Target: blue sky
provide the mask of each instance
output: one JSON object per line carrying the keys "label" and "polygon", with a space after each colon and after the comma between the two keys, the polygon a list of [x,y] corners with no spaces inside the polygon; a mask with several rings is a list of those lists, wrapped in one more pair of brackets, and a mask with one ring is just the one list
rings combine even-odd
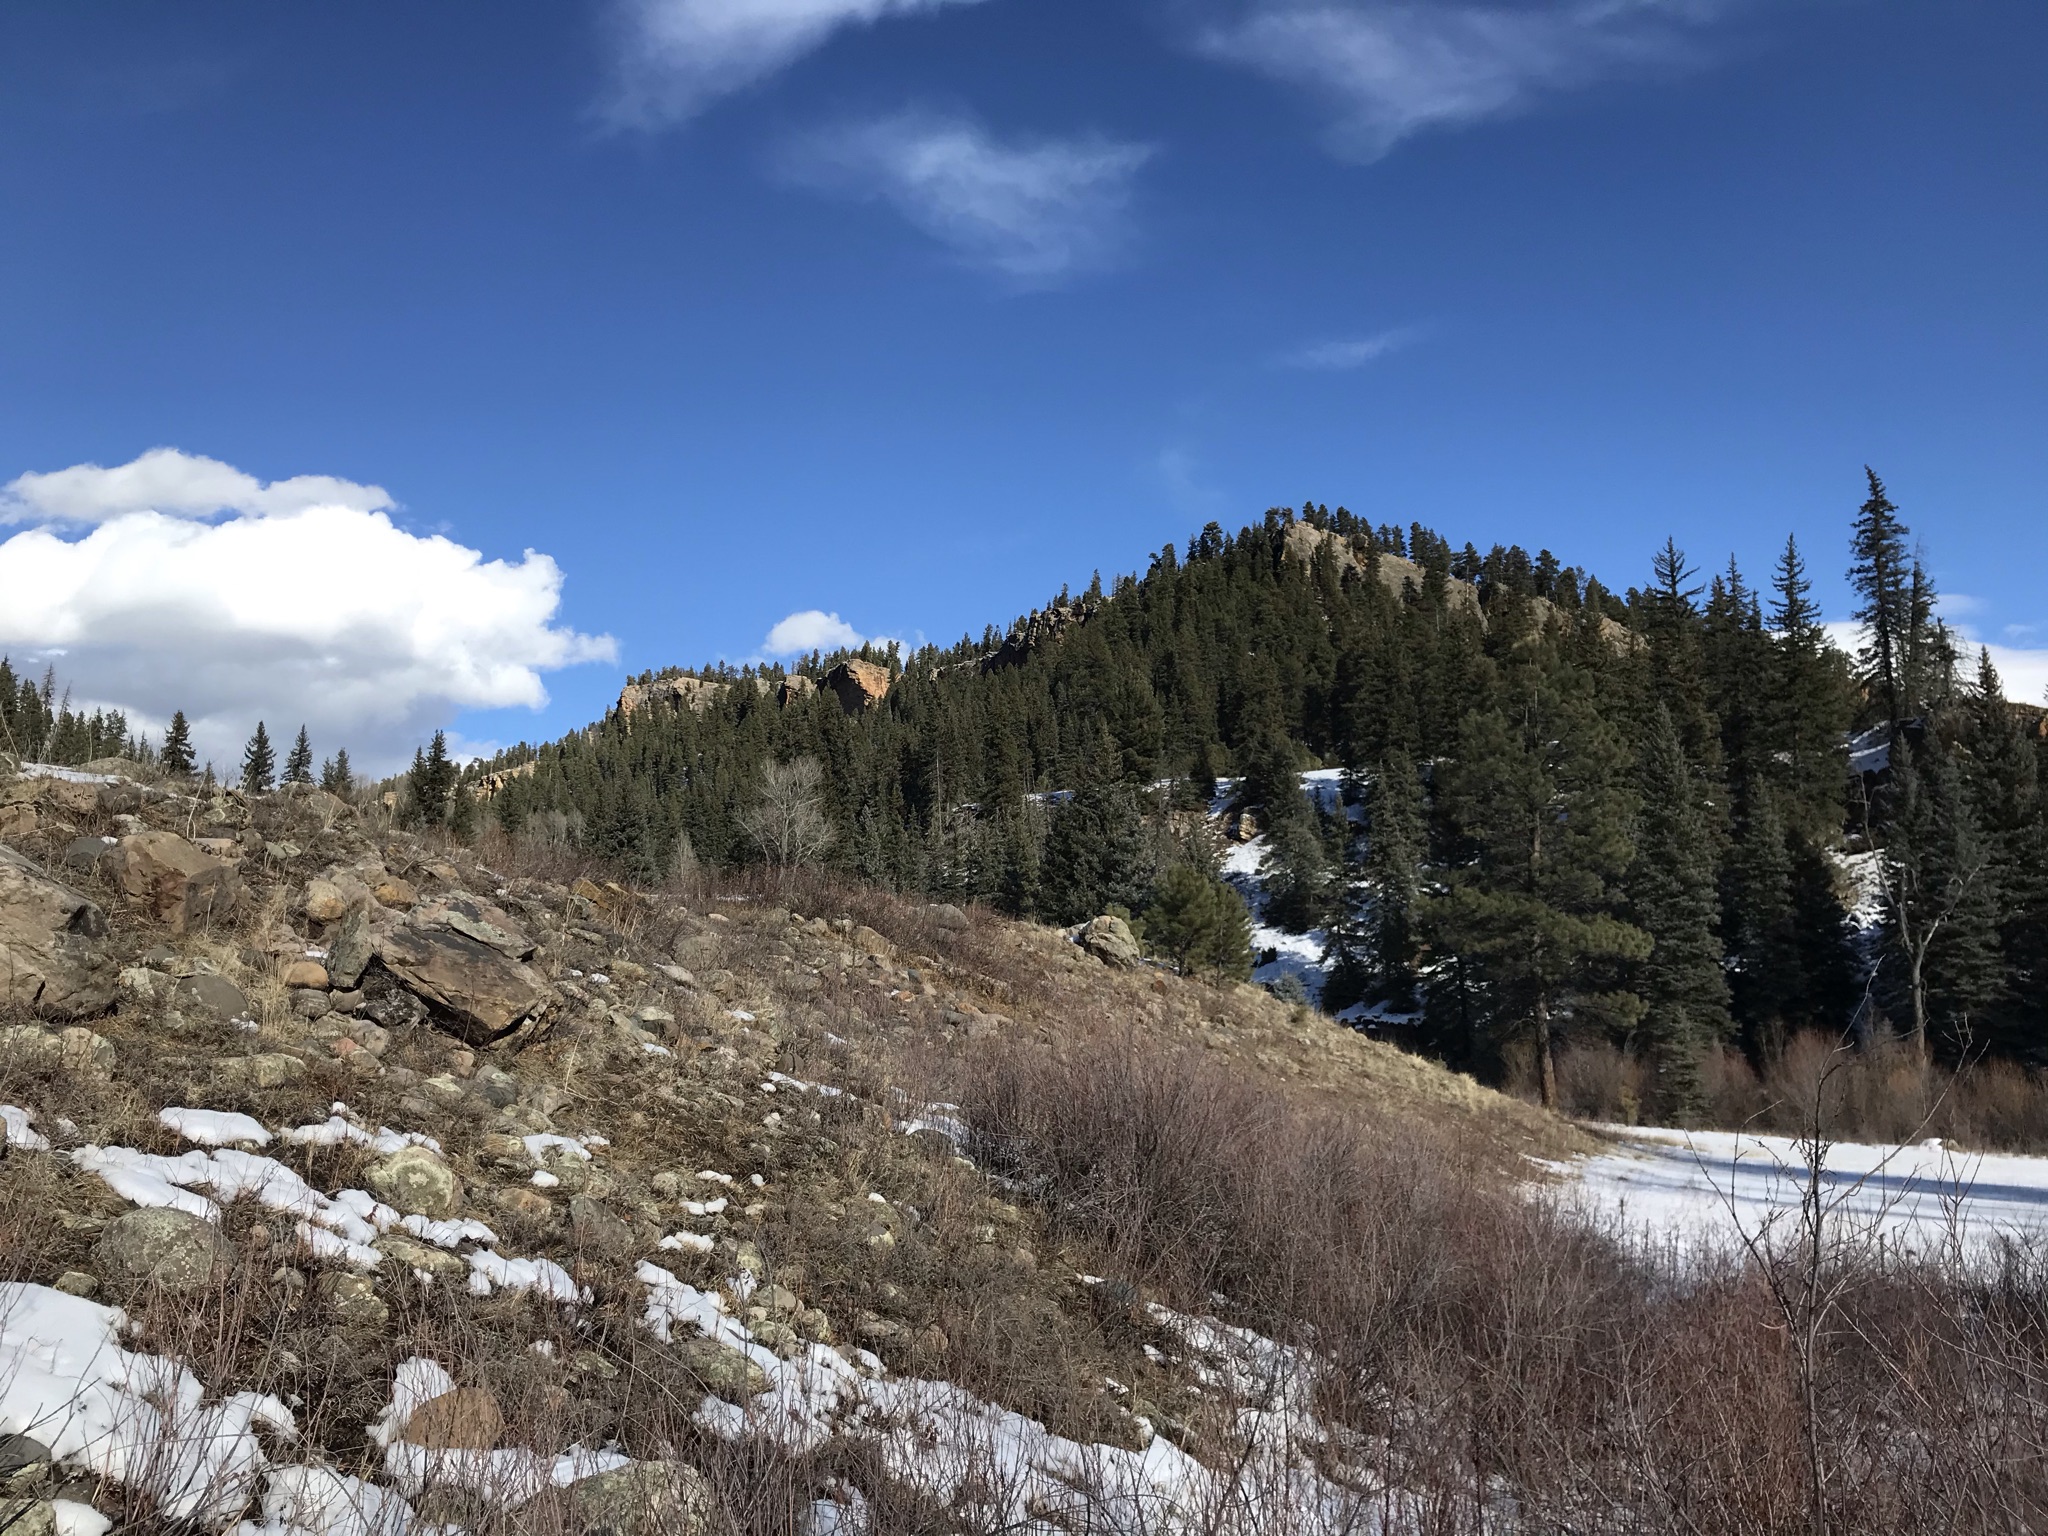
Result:
{"label": "blue sky", "polygon": [[[2048,687],[2048,299],[2048,95],[2038,84],[2048,16],[2037,0],[1560,0],[1487,6],[1344,0],[673,0],[442,4],[11,7],[0,14],[0,528],[0,641],[155,719],[183,703],[224,742],[256,711],[311,713],[328,741],[379,759],[444,720],[472,742],[544,737],[598,715],[628,670],[757,654],[786,616],[820,609],[858,633],[951,641],[1193,533],[1308,497],[1476,541],[1539,544],[1626,586],[1668,533],[1707,567],[1737,553],[1755,578],[1796,531],[1834,610],[1864,462],[1885,474],[1965,628],[2003,653],[2028,695]],[[35,478],[176,448],[128,479]]]}

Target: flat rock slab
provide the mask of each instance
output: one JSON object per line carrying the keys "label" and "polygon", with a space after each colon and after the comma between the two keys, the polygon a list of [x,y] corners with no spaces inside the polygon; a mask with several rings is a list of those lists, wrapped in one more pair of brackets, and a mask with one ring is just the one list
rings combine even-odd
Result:
{"label": "flat rock slab", "polygon": [[472,1045],[488,1044],[533,1017],[547,1004],[549,993],[543,978],[524,963],[468,935],[443,928],[428,928],[409,923],[394,928],[376,943],[376,957],[396,980],[435,1008],[452,1033]]}

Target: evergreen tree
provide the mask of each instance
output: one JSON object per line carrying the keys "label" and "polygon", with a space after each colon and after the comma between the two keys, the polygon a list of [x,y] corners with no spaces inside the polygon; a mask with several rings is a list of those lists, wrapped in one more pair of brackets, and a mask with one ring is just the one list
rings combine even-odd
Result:
{"label": "evergreen tree", "polygon": [[248,793],[266,792],[274,788],[275,754],[264,723],[260,720],[252,737],[246,745],[242,761],[241,786]]}
{"label": "evergreen tree", "polygon": [[327,792],[346,797],[353,793],[354,783],[350,761],[346,749],[338,749],[334,756],[323,763],[320,776],[320,787]]}
{"label": "evergreen tree", "polygon": [[1718,1044],[1729,1028],[1728,993],[1719,934],[1715,867],[1691,771],[1669,712],[1660,702],[1652,714],[1650,731],[1640,753],[1638,776],[1641,805],[1636,855],[1627,877],[1630,917],[1652,942],[1648,955],[1635,969],[1636,985],[1644,1003],[1643,1029],[1658,1076],[1659,1110],[1681,1123],[1690,1122],[1702,1107],[1700,1063],[1706,1051]]}
{"label": "evergreen tree", "polygon": [[1866,468],[1869,495],[1859,510],[1854,527],[1849,578],[1861,601],[1854,615],[1864,631],[1864,642],[1858,654],[1863,679],[1879,718],[1896,733],[1897,726],[1912,714],[1916,701],[1909,694],[1909,660],[1919,616],[1914,586],[1915,566],[1908,553],[1908,530],[1874,471]]}
{"label": "evergreen tree", "polygon": [[1155,888],[1143,922],[1146,944],[1185,971],[1202,971],[1246,981],[1251,975],[1250,921],[1243,901],[1227,883],[1184,862],[1171,866]]}
{"label": "evergreen tree", "polygon": [[306,727],[302,724],[295,741],[287,756],[283,774],[283,781],[288,784],[311,784],[313,780],[313,754]]}
{"label": "evergreen tree", "polygon": [[1398,1008],[1412,1007],[1415,999],[1415,968],[1418,945],[1417,914],[1427,842],[1423,785],[1413,761],[1389,756],[1374,776],[1368,796],[1367,843],[1362,898],[1363,949],[1378,998]]}
{"label": "evergreen tree", "polygon": [[1730,964],[1731,1011],[1741,1027],[1751,1053],[1761,1059],[1784,1043],[1790,1023],[1798,1014],[1807,990],[1793,901],[1792,854],[1770,784],[1758,781],[1745,790],[1722,877],[1722,933]]}
{"label": "evergreen tree", "polygon": [[[408,787],[413,819],[423,825],[445,825],[448,819],[449,805],[456,783],[458,770],[448,754],[444,732],[437,729],[424,752],[416,749],[414,763],[408,774]],[[638,828],[627,823],[625,800],[615,791],[601,800],[598,815],[592,818],[595,850],[612,857],[627,854],[638,845]]]}
{"label": "evergreen tree", "polygon": [[2048,978],[2048,804],[2044,804],[2040,771],[2041,752],[2048,738],[2031,737],[2026,720],[2004,697],[2002,684],[1986,650],[1981,652],[1967,723],[1970,802],[1989,850],[1997,910],[1998,937],[2006,971],[1995,1043],[2012,1052],[2034,1056],[2048,1043],[2048,995],[2043,994]]}
{"label": "evergreen tree", "polygon": [[1589,680],[1541,641],[1516,653],[1494,706],[1467,715],[1458,759],[1446,776],[1445,810],[1471,856],[1451,872],[1450,889],[1424,904],[1425,926],[1439,948],[1456,952],[1464,963],[1432,988],[1431,1005],[1461,1021],[1482,1022],[1496,1040],[1522,1044],[1530,1051],[1544,1104],[1556,1105],[1555,1040],[1569,1021],[1625,1030],[1638,1021],[1642,1000],[1618,985],[1618,968],[1649,957],[1651,937],[1616,914],[1616,882],[1629,865],[1632,805],[1625,747],[1595,707]]}
{"label": "evergreen tree", "polygon": [[168,774],[181,776],[193,774],[195,767],[189,725],[183,711],[179,710],[174,713],[165,733],[158,755],[159,766]]}
{"label": "evergreen tree", "polygon": [[1991,862],[1952,755],[1931,731],[1912,742],[1902,737],[1892,755],[1884,849],[1886,893],[1887,999],[1923,1059],[1939,1044],[1951,1048],[1968,1039],[2002,986]]}
{"label": "evergreen tree", "polygon": [[1105,733],[1083,763],[1082,778],[1070,797],[1051,811],[1040,875],[1039,908],[1052,922],[1068,924],[1084,921],[1115,907],[1132,914],[1142,909],[1154,881],[1155,864],[1137,792],[1113,776],[1114,750]]}
{"label": "evergreen tree", "polygon": [[1771,625],[1773,636],[1761,707],[1764,767],[1776,787],[1783,821],[1792,834],[1826,846],[1839,839],[1845,815],[1847,771],[1845,739],[1853,714],[1852,690],[1842,658],[1826,636],[1796,540],[1789,537],[1775,573]]}

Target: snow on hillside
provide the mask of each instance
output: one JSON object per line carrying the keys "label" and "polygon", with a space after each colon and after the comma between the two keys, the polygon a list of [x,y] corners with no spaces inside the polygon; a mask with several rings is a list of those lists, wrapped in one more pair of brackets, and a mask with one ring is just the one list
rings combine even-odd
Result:
{"label": "snow on hillside", "polygon": [[[1610,1127],[1619,1144],[1609,1153],[1562,1166],[1576,1197],[1624,1230],[1685,1249],[1730,1249],[1769,1230],[1781,1241],[1796,1228],[1810,1180],[1806,1148],[1788,1138],[1735,1133]],[[1837,1144],[1828,1147],[1820,1165],[1819,1192],[1828,1225],[1840,1240],[1882,1245],[1889,1251],[1935,1256],[1957,1247],[1975,1259],[1994,1255],[2005,1243],[2048,1241],[2048,1158],[1962,1152],[1931,1140],[1912,1146]]]}
{"label": "snow on hillside", "polygon": [[[1264,863],[1271,845],[1264,833],[1231,846],[1222,863],[1220,874],[1242,895],[1252,916],[1251,945],[1255,956],[1262,960],[1252,973],[1255,983],[1270,987],[1290,975],[1299,982],[1310,1001],[1319,1003],[1328,969],[1326,928],[1318,927],[1297,935],[1267,922]],[[1317,769],[1300,774],[1303,790],[1321,813],[1342,814],[1342,769]],[[1219,778],[1209,812],[1213,821],[1222,826],[1241,780]]]}

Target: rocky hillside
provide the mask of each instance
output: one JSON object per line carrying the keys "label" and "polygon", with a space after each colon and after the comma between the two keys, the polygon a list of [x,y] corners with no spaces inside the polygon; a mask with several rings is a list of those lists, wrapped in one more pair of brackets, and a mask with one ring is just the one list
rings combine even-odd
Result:
{"label": "rocky hillside", "polygon": [[[1338,1141],[1431,1138],[1437,1171],[1477,1185],[1578,1144],[1563,1124],[1245,986],[1212,988],[1142,963],[1113,919],[1071,934],[839,885],[638,891],[499,840],[465,851],[391,829],[382,809],[303,789],[253,797],[34,768],[0,784],[0,1435],[0,1520],[10,1532],[233,1528],[243,1535],[473,1531],[1349,1530],[1390,1488],[1326,1391],[1272,1277],[1305,1176]],[[1186,1142],[1190,1175],[1109,1177],[1133,1126]],[[1412,1169],[1373,1188],[1415,1197]]]}

